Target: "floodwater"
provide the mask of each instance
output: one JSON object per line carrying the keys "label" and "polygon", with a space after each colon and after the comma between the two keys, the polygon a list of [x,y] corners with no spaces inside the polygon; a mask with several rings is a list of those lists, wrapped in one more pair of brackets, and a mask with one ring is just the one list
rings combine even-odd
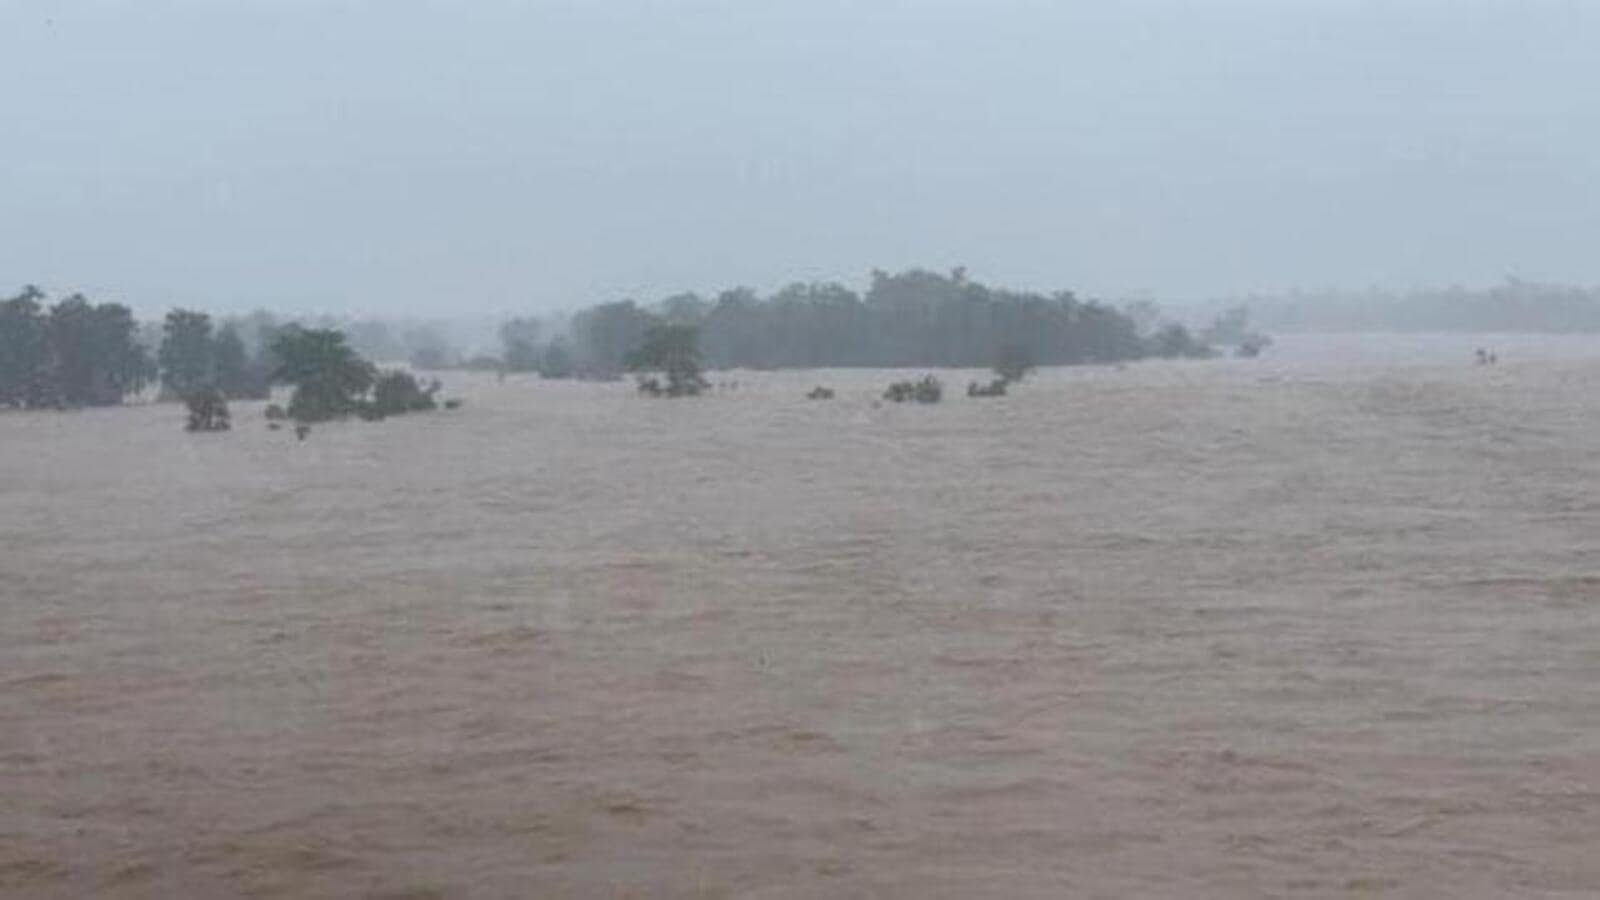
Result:
{"label": "floodwater", "polygon": [[[236,404],[233,433],[185,435],[179,407],[152,405],[66,414],[0,414],[0,895],[22,897],[1422,897],[1595,896],[1600,878],[1600,341],[1533,338],[1341,338],[1284,339],[1263,359],[1045,371],[1000,400],[968,400],[955,372],[940,406],[878,404],[888,372],[731,373],[739,387],[684,401],[640,398],[628,386],[445,375],[460,411],[316,428],[306,442],[266,429],[259,404]],[[1472,366],[1472,347],[1490,340],[1501,365]],[[815,383],[838,389],[831,403],[802,399]]]}

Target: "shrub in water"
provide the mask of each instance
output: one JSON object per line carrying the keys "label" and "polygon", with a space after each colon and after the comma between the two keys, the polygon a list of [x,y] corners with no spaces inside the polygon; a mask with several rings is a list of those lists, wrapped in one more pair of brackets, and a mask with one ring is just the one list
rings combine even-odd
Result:
{"label": "shrub in water", "polygon": [[208,386],[195,389],[187,397],[185,401],[188,409],[187,432],[215,432],[226,431],[231,428],[230,416],[225,397],[219,389]]}
{"label": "shrub in water", "polygon": [[928,375],[916,382],[898,382],[891,384],[884,394],[884,398],[897,403],[911,401],[922,403],[939,403],[942,397],[942,385],[934,376]]}
{"label": "shrub in water", "polygon": [[969,397],[993,397],[1006,395],[1009,382],[1007,378],[1002,377],[992,380],[987,386],[981,385],[976,382],[969,382],[967,393]]}

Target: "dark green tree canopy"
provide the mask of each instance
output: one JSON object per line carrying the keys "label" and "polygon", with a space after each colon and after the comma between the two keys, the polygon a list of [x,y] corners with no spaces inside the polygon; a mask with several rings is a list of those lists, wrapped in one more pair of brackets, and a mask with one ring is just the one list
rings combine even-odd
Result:
{"label": "dark green tree canopy", "polygon": [[347,416],[360,411],[363,397],[375,382],[376,372],[372,365],[359,357],[346,342],[344,334],[334,329],[308,329],[292,325],[280,330],[270,349],[279,363],[272,380],[293,385],[295,389],[288,408],[289,416],[299,422],[318,422]]}
{"label": "dark green tree canopy", "polygon": [[212,341],[213,324],[209,315],[194,310],[174,309],[167,314],[163,327],[163,338],[158,355],[163,387],[171,396],[183,398],[204,387],[213,385],[215,378],[214,348]]}
{"label": "dark green tree canopy", "polygon": [[119,404],[126,395],[142,390],[152,374],[152,364],[137,339],[137,324],[128,308],[119,304],[93,304],[79,294],[67,298],[44,310],[44,294],[30,285],[17,296],[0,303],[0,405],[33,408],[56,406],[94,406]]}

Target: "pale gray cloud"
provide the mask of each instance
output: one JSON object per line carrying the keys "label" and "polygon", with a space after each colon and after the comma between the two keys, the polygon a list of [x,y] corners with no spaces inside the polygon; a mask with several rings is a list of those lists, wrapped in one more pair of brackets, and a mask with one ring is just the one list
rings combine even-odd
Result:
{"label": "pale gray cloud", "polygon": [[178,302],[231,310],[258,305],[417,314],[560,308],[621,296],[815,278],[859,280],[870,267],[965,264],[986,281],[1176,298],[1293,286],[1484,282],[1511,273],[1544,280],[1600,282],[1600,91],[1600,8],[1579,2],[1028,3],[968,2],[175,3],[0,3],[7,73],[0,86],[7,136],[0,148],[0,287],[31,280],[156,308]]}

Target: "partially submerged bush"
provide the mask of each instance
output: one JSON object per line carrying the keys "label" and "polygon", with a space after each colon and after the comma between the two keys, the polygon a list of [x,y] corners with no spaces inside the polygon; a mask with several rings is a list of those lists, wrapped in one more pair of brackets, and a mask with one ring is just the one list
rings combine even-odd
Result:
{"label": "partially submerged bush", "polygon": [[188,410],[186,430],[190,432],[218,432],[231,430],[230,416],[225,397],[218,388],[206,386],[192,390],[185,400]]}
{"label": "partially submerged bush", "polygon": [[711,386],[702,375],[698,342],[698,329],[684,325],[661,325],[649,329],[641,346],[627,357],[626,363],[633,371],[659,371],[667,378],[664,384],[654,376],[639,376],[638,385],[640,392],[653,396],[679,397],[697,395]]}
{"label": "partially submerged bush", "polygon": [[968,397],[993,397],[1006,395],[1008,386],[1010,382],[1008,378],[1003,377],[992,380],[989,385],[981,385],[974,381],[969,383],[967,393]]}
{"label": "partially submerged bush", "polygon": [[434,379],[425,388],[409,373],[397,369],[383,373],[378,379],[373,388],[371,401],[363,408],[363,417],[381,419],[388,416],[436,409],[437,404],[433,396],[440,390],[440,383]]}
{"label": "partially submerged bush", "polygon": [[829,400],[834,399],[836,393],[832,389],[821,386],[817,386],[806,395],[808,399],[817,400]]}
{"label": "partially submerged bush", "polygon": [[281,421],[287,419],[288,415],[284,408],[278,404],[269,404],[265,409],[264,413],[265,417],[269,421]]}
{"label": "partially submerged bush", "polygon": [[884,398],[897,403],[911,401],[922,403],[938,403],[942,398],[942,385],[934,376],[928,375],[916,382],[905,381],[891,384],[884,394]]}
{"label": "partially submerged bush", "polygon": [[356,354],[345,342],[345,335],[335,330],[291,327],[280,333],[272,345],[272,351],[281,362],[274,379],[295,385],[287,412],[297,422],[321,422],[344,417],[360,411],[363,397],[372,386],[376,376],[375,368]]}
{"label": "partially submerged bush", "polygon": [[[998,385],[1004,382],[1020,382],[1035,368],[1032,356],[1026,348],[1018,344],[1010,344],[1001,348],[997,355],[993,370],[999,377]],[[1004,394],[1003,384],[998,394]]]}

